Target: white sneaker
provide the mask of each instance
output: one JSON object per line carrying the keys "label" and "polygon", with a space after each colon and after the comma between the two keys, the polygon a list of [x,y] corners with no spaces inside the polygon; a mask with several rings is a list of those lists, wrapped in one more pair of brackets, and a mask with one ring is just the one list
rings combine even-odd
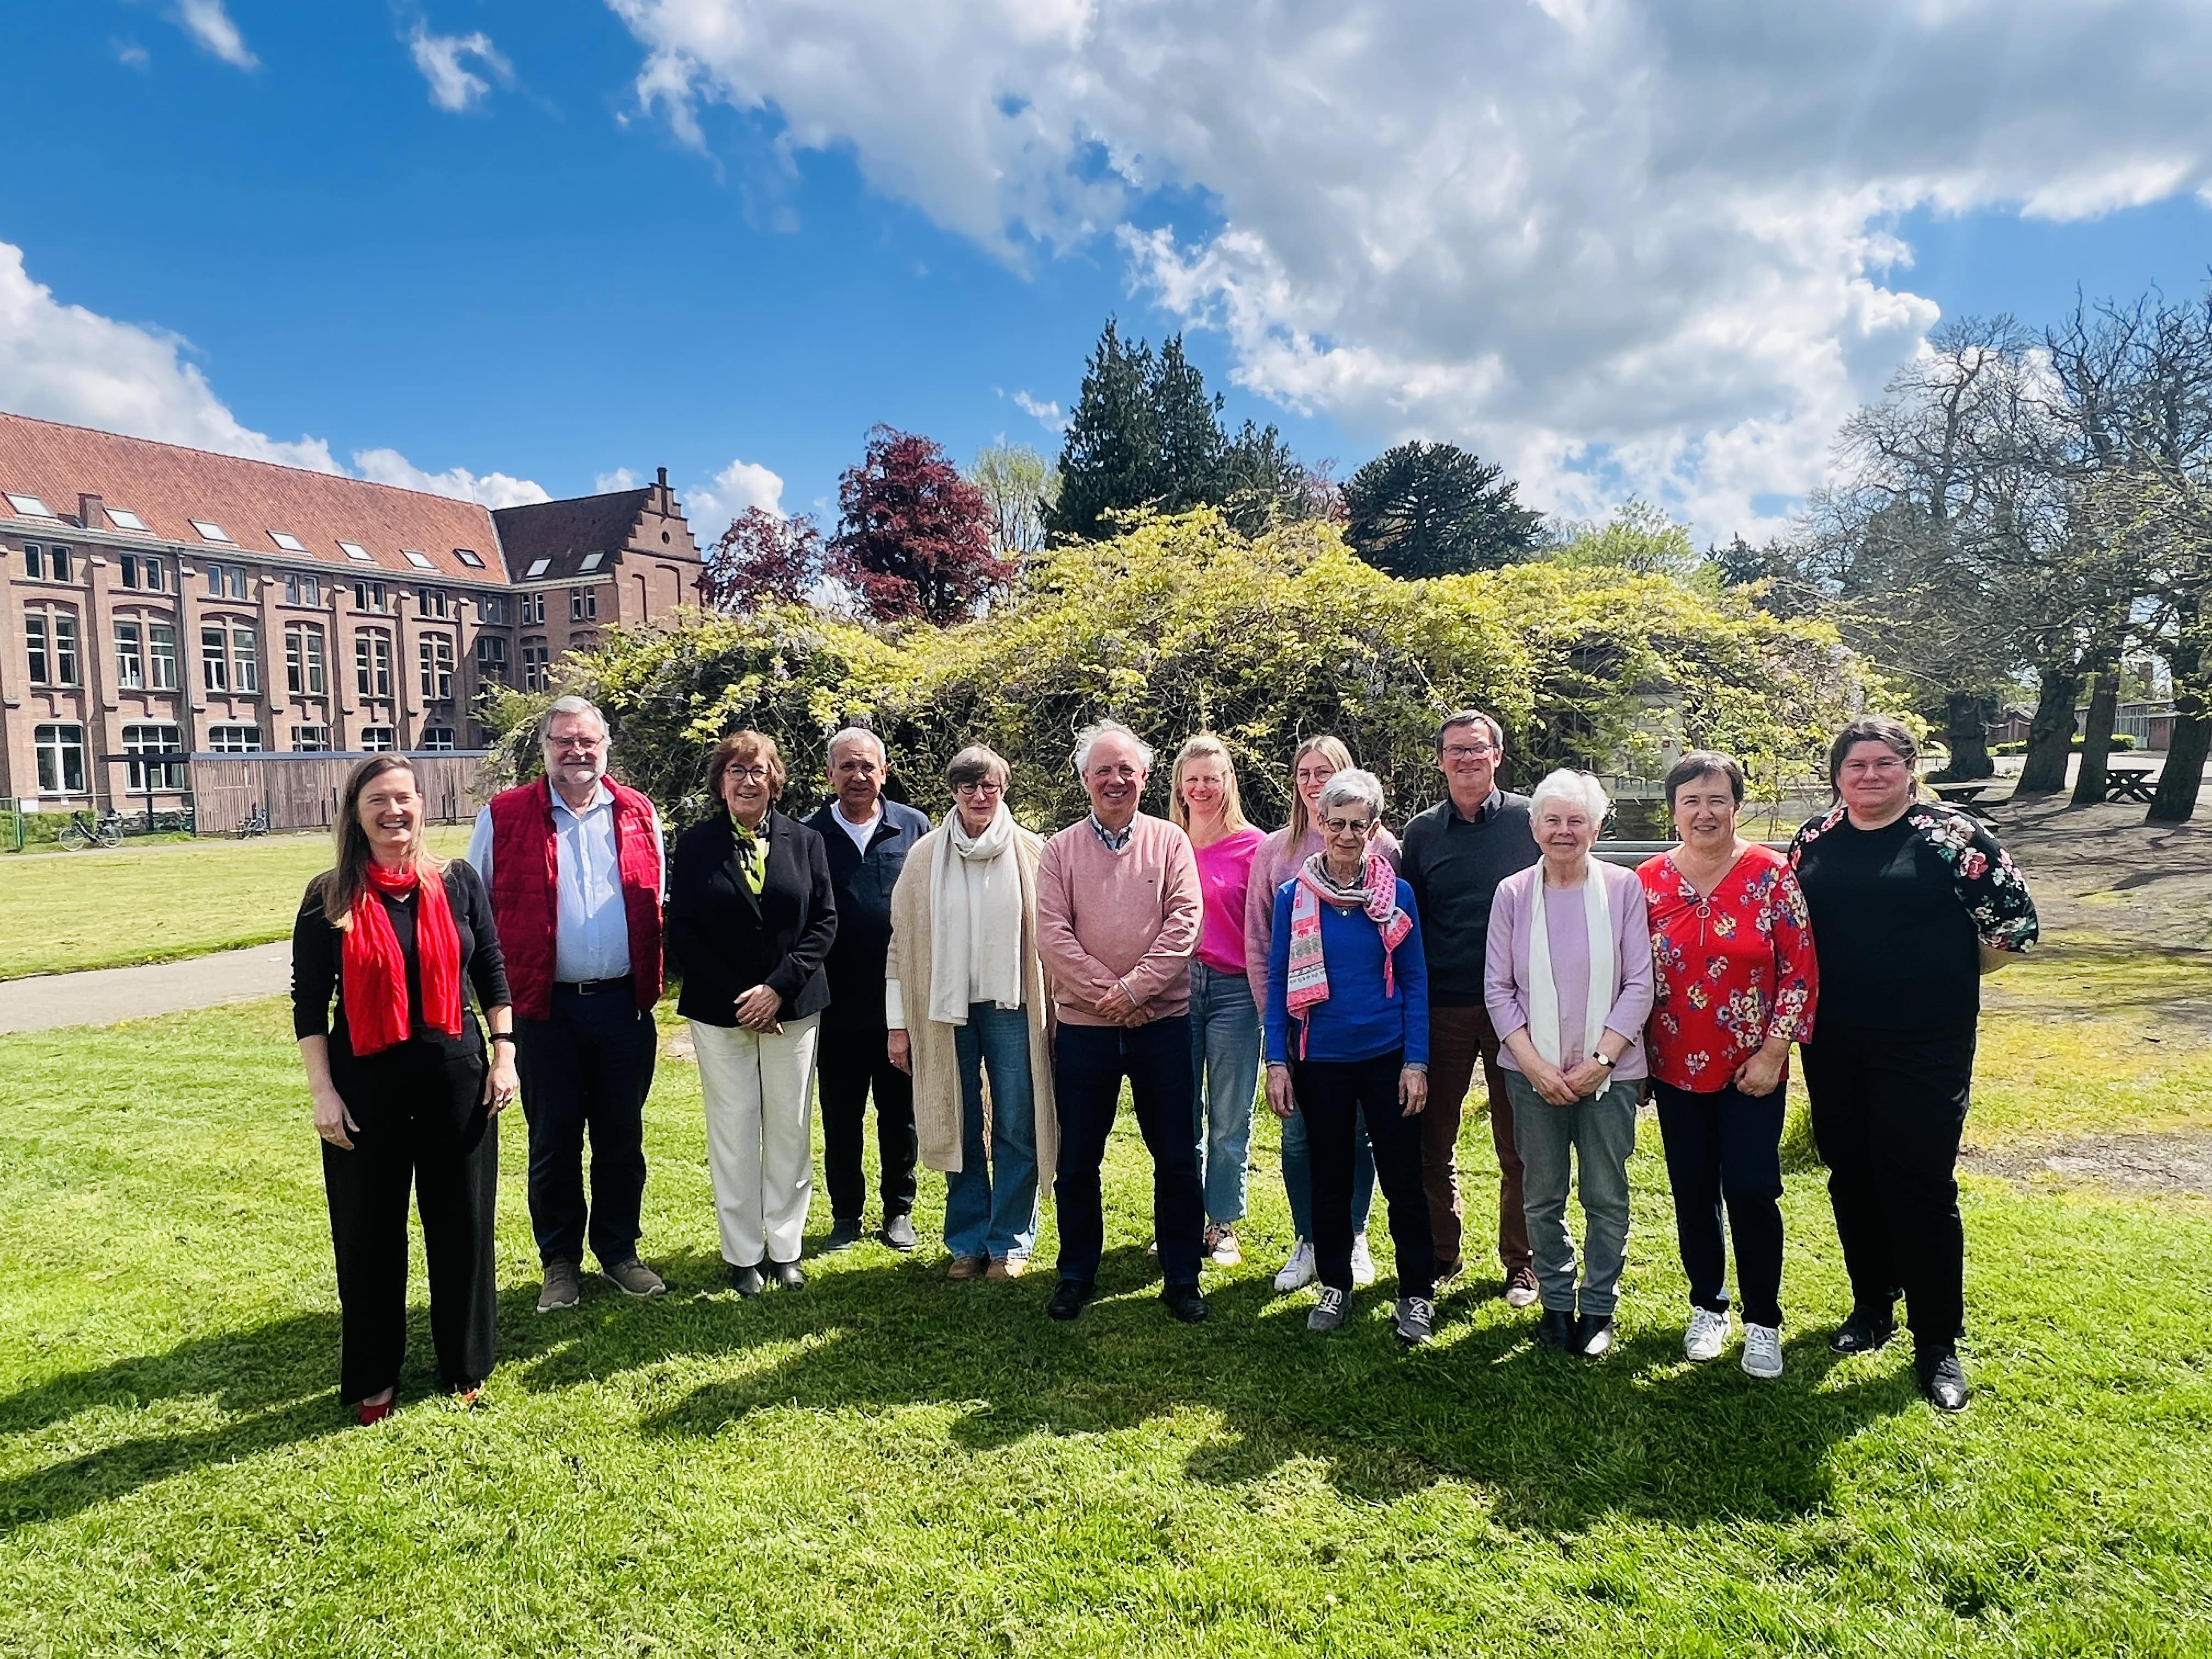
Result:
{"label": "white sneaker", "polygon": [[1784,1359],[1778,1328],[1747,1323],[1741,1363],[1742,1370],[1753,1377],[1769,1379],[1778,1376],[1784,1371]]}
{"label": "white sneaker", "polygon": [[1370,1287],[1376,1281],[1376,1273],[1369,1249],[1366,1235],[1363,1232],[1355,1236],[1351,1254],[1351,1270],[1355,1287]]}
{"label": "white sneaker", "polygon": [[1297,1241],[1292,1255],[1273,1279],[1273,1286],[1278,1292],[1287,1293],[1299,1289],[1313,1282],[1316,1276],[1316,1266],[1314,1247],[1309,1240],[1300,1237]]}
{"label": "white sneaker", "polygon": [[1730,1320],[1727,1311],[1715,1311],[1701,1307],[1693,1307],[1685,1340],[1685,1351],[1687,1359],[1700,1362],[1709,1361],[1721,1355],[1730,1334]]}

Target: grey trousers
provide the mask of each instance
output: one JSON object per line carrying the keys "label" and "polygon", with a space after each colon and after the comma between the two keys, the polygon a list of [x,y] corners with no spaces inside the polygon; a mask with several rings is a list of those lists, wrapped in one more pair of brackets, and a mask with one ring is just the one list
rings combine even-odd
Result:
{"label": "grey trousers", "polygon": [[[1626,1165],[1634,1148],[1638,1081],[1614,1082],[1596,1095],[1563,1108],[1547,1102],[1521,1073],[1509,1069],[1504,1073],[1512,1101],[1517,1147],[1524,1167],[1524,1209],[1541,1303],[1546,1309],[1602,1318],[1615,1312],[1630,1221]],[[1576,1248],[1565,1214],[1571,1180],[1571,1162],[1579,1167],[1579,1192],[1586,1222],[1582,1284],[1577,1304]]]}

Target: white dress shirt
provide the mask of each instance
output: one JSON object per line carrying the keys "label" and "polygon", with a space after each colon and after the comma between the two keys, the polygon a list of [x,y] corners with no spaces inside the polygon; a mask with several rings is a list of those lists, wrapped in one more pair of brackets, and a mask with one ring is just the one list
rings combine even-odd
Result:
{"label": "white dress shirt", "polygon": [[[556,789],[550,792],[558,876],[554,978],[561,982],[587,982],[621,977],[630,973],[628,917],[622,894],[613,794],[603,780],[597,784],[592,799],[580,813],[569,807]],[[472,831],[468,858],[489,889],[492,883],[493,832],[490,808],[481,809]],[[648,803],[655,852],[655,889],[665,897],[665,846],[658,811]]]}

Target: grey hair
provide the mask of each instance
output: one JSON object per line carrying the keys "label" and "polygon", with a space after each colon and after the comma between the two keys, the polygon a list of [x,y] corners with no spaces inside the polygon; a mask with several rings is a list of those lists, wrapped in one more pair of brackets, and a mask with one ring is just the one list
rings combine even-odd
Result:
{"label": "grey hair", "polygon": [[855,726],[849,726],[838,731],[829,738],[825,751],[825,762],[834,767],[836,749],[840,743],[851,739],[864,738],[874,744],[877,749],[879,764],[888,772],[888,750],[881,736],[869,728]]}
{"label": "grey hair", "polygon": [[1588,772],[1562,768],[1547,774],[1531,793],[1529,813],[1533,820],[1548,800],[1558,799],[1582,807],[1595,823],[1601,824],[1613,803],[1597,777]]}
{"label": "grey hair", "polygon": [[1504,738],[1502,726],[1496,718],[1480,709],[1467,707],[1445,715],[1437,728],[1436,742],[1437,755],[1442,756],[1448,732],[1455,726],[1477,726],[1485,728],[1490,744],[1502,754],[1504,749]]}
{"label": "grey hair", "polygon": [[1112,720],[1100,720],[1077,732],[1073,759],[1078,778],[1084,776],[1091,751],[1098,739],[1109,735],[1117,735],[1127,738],[1139,751],[1140,763],[1148,773],[1155,762],[1155,751],[1124,724]]}
{"label": "grey hair", "polygon": [[611,728],[604,714],[596,705],[584,696],[570,694],[556,698],[548,707],[540,722],[538,735],[541,746],[550,740],[551,725],[556,717],[566,715],[588,715],[599,725],[602,736],[611,738]]}
{"label": "grey hair", "polygon": [[1358,768],[1345,768],[1334,774],[1322,789],[1316,801],[1316,814],[1326,814],[1334,805],[1362,803],[1370,808],[1370,823],[1379,822],[1384,808],[1384,793],[1379,779],[1371,772]]}

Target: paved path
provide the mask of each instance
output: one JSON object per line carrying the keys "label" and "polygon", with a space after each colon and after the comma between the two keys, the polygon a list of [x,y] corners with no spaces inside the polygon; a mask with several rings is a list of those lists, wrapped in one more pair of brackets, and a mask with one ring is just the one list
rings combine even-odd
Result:
{"label": "paved path", "polygon": [[129,1019],[285,994],[290,989],[290,944],[287,941],[168,963],[28,977],[0,983],[0,1033],[40,1030],[74,1026],[109,1024]]}

